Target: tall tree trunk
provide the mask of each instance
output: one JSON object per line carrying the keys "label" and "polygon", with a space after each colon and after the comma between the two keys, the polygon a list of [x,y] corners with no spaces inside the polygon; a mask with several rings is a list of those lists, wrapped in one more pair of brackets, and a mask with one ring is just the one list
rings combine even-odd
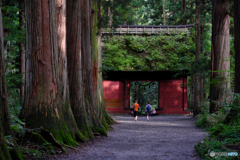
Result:
{"label": "tall tree trunk", "polygon": [[[189,0],[191,11],[193,8],[193,0]],[[190,21],[192,24],[193,22],[193,16],[191,16]]]}
{"label": "tall tree trunk", "polygon": [[[203,102],[206,97],[205,87],[206,89],[205,80],[205,75],[201,75],[200,77],[201,81],[200,83],[201,83],[200,91],[201,95],[200,101]],[[200,27],[201,32],[200,37],[201,35],[201,44],[200,42],[201,46],[201,53],[204,53],[204,27],[205,21],[203,17],[201,24],[201,29]],[[203,7],[205,4],[202,4]],[[202,16],[205,17],[205,15]]]}
{"label": "tall tree trunk", "polygon": [[212,39],[212,74],[211,79],[213,83],[210,86],[210,113],[212,113],[218,110],[219,110],[219,106],[215,103],[221,101],[228,100],[229,95],[231,87],[230,80],[230,32],[229,34],[230,28],[230,17],[228,13],[229,11],[229,0],[213,0],[213,16]]}
{"label": "tall tree trunk", "polygon": [[[195,56],[195,61],[198,62],[200,58],[200,48],[201,50],[200,45],[201,41],[200,40],[200,0],[197,0],[196,3],[196,34],[195,43],[196,47]],[[195,89],[194,100],[194,116],[196,116],[199,112],[199,105],[201,100],[200,97],[201,96],[200,91],[201,84],[200,75],[200,70],[197,70],[195,78],[195,87],[194,91]]]}
{"label": "tall tree trunk", "polygon": [[92,64],[93,66],[92,53],[92,49],[91,47],[92,43],[91,38],[93,26],[91,22],[91,1],[89,0],[82,0],[81,3],[81,22],[82,20],[81,27],[81,34],[82,42],[81,40],[82,48],[82,60],[83,78],[84,94],[85,104],[87,112],[91,117],[92,128],[94,132],[97,132],[103,135],[107,135],[106,129],[101,123],[99,120],[97,113],[97,108],[96,110],[97,105],[98,105],[94,95],[94,87],[93,74],[93,69]]}
{"label": "tall tree trunk", "polygon": [[[186,13],[186,0],[182,0],[181,3],[181,4],[182,17],[184,17],[184,16]],[[187,23],[186,19],[185,21],[184,19],[182,24],[185,25]]]}
{"label": "tall tree trunk", "polygon": [[67,63],[67,48],[66,35],[67,37],[66,18],[67,14],[66,7],[66,0],[55,0],[56,4],[57,22],[57,34],[58,48],[58,52],[59,74],[58,72],[59,77],[58,86],[63,86],[58,88],[59,96],[60,97],[62,97],[62,108],[64,119],[66,124],[69,129],[69,130],[73,137],[77,136],[76,137],[76,139],[82,141],[86,141],[85,137],[81,134],[77,126],[72,110],[70,101],[69,86],[68,76]]}
{"label": "tall tree trunk", "polygon": [[99,70],[102,66],[101,44],[101,30],[98,26],[98,23],[101,19],[101,9],[99,4],[97,1],[93,1],[92,4],[92,11],[91,20],[92,20],[91,24],[92,32],[91,30],[92,36],[91,34],[92,40],[91,44],[92,43],[91,47],[92,51],[92,67],[94,91],[94,95],[96,98],[97,102],[96,109],[98,117],[106,129],[108,129],[108,124],[111,123],[112,123],[112,121],[106,111],[106,107],[105,106],[103,92],[102,79],[102,75],[100,71]]}
{"label": "tall tree trunk", "polygon": [[81,35],[82,31],[81,30],[81,15],[80,4],[81,0],[68,0],[67,3],[67,48],[68,70],[68,74],[70,93],[70,98],[72,110],[79,129],[84,135],[84,136],[88,138],[93,137],[93,134],[90,127],[89,122],[90,124],[86,110],[84,95],[83,77],[82,75],[84,65],[82,65],[82,60],[81,60],[83,55],[81,44],[81,39],[82,41]]}
{"label": "tall tree trunk", "polygon": [[162,0],[162,4],[163,12],[163,25],[166,25],[166,20],[165,7],[165,0]]}
{"label": "tall tree trunk", "polygon": [[10,131],[10,122],[8,110],[8,98],[6,82],[5,69],[4,50],[3,32],[2,15],[2,0],[0,0],[0,158],[3,159],[11,159],[11,157],[7,148],[6,143],[5,145],[4,135],[8,135],[6,133],[6,131]]}
{"label": "tall tree trunk", "polygon": [[[21,80],[22,80],[20,84],[20,96],[22,101],[23,101],[24,93],[24,88],[25,72],[25,45],[24,41],[23,41],[19,43],[19,48],[20,62],[20,66]],[[25,17],[24,2],[23,0],[19,0],[19,5],[20,9],[19,14],[19,20],[20,30],[24,30],[25,28]]]}
{"label": "tall tree trunk", "polygon": [[[3,51],[4,55],[4,58],[5,62],[7,58],[8,48],[7,41],[4,41],[4,47],[3,45],[4,53]],[[6,37],[4,38],[8,37],[9,31],[8,30],[3,28],[3,37]],[[10,0],[3,0],[3,6],[9,6],[10,2]],[[3,12],[2,15],[3,13],[3,17],[7,17],[10,15],[8,14]],[[3,22],[4,24],[4,21]]]}
{"label": "tall tree trunk", "polygon": [[[108,7],[108,15],[109,19],[108,24],[111,28],[113,24],[112,25],[113,19],[113,11],[112,10],[113,0],[106,0],[109,1],[110,7]],[[125,24],[126,25],[127,25],[126,21]],[[100,0],[100,1],[101,1],[102,0]]]}
{"label": "tall tree trunk", "polygon": [[240,1],[238,0],[234,0],[234,25],[235,37],[234,42],[235,54],[235,77],[234,92],[236,93],[240,93],[240,33],[239,29],[240,25]]}
{"label": "tall tree trunk", "polygon": [[181,10],[184,15],[186,11],[186,0],[182,0],[181,3]]}
{"label": "tall tree trunk", "polygon": [[[6,60],[7,55],[6,57],[7,52],[8,54],[7,47],[7,41],[4,41],[4,48],[3,46],[4,50],[4,54],[6,56],[4,56]],[[3,0],[3,6],[9,6],[10,2],[10,0]],[[7,29],[3,29],[3,37],[7,37],[8,35],[9,34]],[[8,14],[4,13],[2,14],[7,17],[8,16],[10,16]]]}
{"label": "tall tree trunk", "polygon": [[[74,123],[72,116],[66,124],[64,115],[70,106],[64,106],[64,100],[62,91],[64,91],[62,81],[64,81],[64,77],[59,75],[60,74],[59,70],[65,68],[60,65],[59,61],[64,61],[62,57],[59,57],[57,42],[57,31],[56,8],[55,1],[43,0],[39,1],[25,0],[26,20],[26,75],[25,88],[24,105],[20,117],[26,119],[26,126],[32,128],[37,128],[41,126],[50,131],[56,139],[66,144],[74,146],[77,144],[74,139],[79,133],[73,132],[72,128],[66,125],[70,123]],[[64,70],[61,74],[66,74]]]}
{"label": "tall tree trunk", "polygon": [[3,32],[2,13],[2,0],[0,0],[0,159],[22,159],[22,157],[17,148],[16,141],[15,143],[15,138],[13,137],[14,148],[9,151],[6,145],[4,138],[4,136],[11,135],[12,135],[12,132],[10,128],[10,121],[8,107],[8,97],[6,81],[5,69],[4,50]]}

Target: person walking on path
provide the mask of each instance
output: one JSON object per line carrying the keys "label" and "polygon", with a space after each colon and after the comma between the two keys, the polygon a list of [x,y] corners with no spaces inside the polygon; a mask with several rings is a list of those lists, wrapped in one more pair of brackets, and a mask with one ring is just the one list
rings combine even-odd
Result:
{"label": "person walking on path", "polygon": [[148,101],[148,105],[146,105],[145,109],[146,107],[147,117],[147,121],[151,120],[150,119],[151,114],[152,110],[152,107]]}
{"label": "person walking on path", "polygon": [[137,100],[136,99],[134,105],[133,103],[134,109],[134,121],[137,121],[138,111],[139,107],[140,107],[138,103],[137,104]]}

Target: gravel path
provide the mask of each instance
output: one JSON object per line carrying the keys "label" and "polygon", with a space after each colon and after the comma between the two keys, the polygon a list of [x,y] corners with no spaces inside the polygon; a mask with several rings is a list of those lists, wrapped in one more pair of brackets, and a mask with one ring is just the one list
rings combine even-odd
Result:
{"label": "gravel path", "polygon": [[112,126],[114,129],[108,132],[108,137],[100,137],[88,143],[82,148],[68,155],[57,156],[56,159],[62,160],[64,159],[79,160],[77,159],[96,160],[141,160],[139,159],[150,160],[193,160],[200,159],[197,155],[194,150],[194,145],[203,139],[207,134],[207,133],[195,127],[195,119],[189,117],[183,116],[153,116],[149,122],[146,121],[146,117],[138,117],[138,121],[134,122],[132,117],[128,115],[123,115],[121,116],[113,116],[113,118],[119,123]]}

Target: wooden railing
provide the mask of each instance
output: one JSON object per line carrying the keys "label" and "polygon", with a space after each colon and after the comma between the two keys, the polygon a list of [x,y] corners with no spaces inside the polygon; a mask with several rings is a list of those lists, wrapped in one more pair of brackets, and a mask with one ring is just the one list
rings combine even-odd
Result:
{"label": "wooden railing", "polygon": [[102,35],[110,35],[108,34],[117,35],[127,34],[132,35],[162,35],[160,34],[167,35],[173,35],[183,33],[187,35],[190,35],[189,28],[191,28],[195,25],[193,24],[188,24],[190,25],[185,25],[167,26],[153,26],[145,25],[147,26],[141,25],[119,25],[119,27],[114,29],[115,28],[106,28],[102,29]]}

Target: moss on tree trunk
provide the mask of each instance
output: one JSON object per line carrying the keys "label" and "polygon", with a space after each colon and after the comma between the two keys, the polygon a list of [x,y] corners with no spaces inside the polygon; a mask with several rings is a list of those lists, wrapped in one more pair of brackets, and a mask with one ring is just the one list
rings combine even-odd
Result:
{"label": "moss on tree trunk", "polygon": [[25,89],[26,89],[23,109],[22,109],[20,117],[26,120],[26,127],[37,128],[41,126],[45,128],[52,133],[55,138],[65,144],[73,146],[78,145],[74,140],[78,139],[85,141],[84,137],[78,130],[70,107],[68,91],[66,64],[66,57],[64,57],[64,49],[58,46],[58,44],[65,40],[63,36],[60,42],[57,40],[57,36],[61,36],[61,32],[57,32],[56,6],[55,1],[50,1],[46,0],[38,1],[27,0],[25,4],[26,14],[26,32],[27,36],[26,41],[26,74]]}
{"label": "moss on tree trunk", "polygon": [[81,19],[80,0],[69,0],[67,4],[67,48],[68,70],[68,77],[69,81],[70,97],[71,107],[78,127],[85,137],[88,138],[93,137],[93,134],[90,127],[90,123],[89,116],[86,111],[85,101],[84,94],[83,79],[82,75],[84,66],[82,63],[81,58],[82,60],[81,35],[82,31],[81,30]]}
{"label": "moss on tree trunk", "polygon": [[229,0],[217,1],[219,0],[213,0],[213,24],[214,24],[212,28],[212,71],[211,80],[212,82],[210,86],[210,113],[214,113],[214,112],[219,110],[219,106],[216,102],[224,101],[228,101],[231,90],[230,77],[230,17],[228,13],[229,11]]}
{"label": "moss on tree trunk", "polygon": [[59,97],[62,97],[62,104],[59,105],[63,107],[62,108],[63,116],[66,124],[71,134],[74,139],[82,141],[86,141],[86,139],[83,135],[79,130],[76,123],[71,107],[70,101],[69,88],[68,74],[67,65],[67,50],[66,41],[67,35],[66,16],[66,0],[62,0],[60,1],[56,1],[57,21],[58,49],[59,59],[58,57],[59,69],[59,81],[58,86],[60,86],[58,89],[59,93]]}

